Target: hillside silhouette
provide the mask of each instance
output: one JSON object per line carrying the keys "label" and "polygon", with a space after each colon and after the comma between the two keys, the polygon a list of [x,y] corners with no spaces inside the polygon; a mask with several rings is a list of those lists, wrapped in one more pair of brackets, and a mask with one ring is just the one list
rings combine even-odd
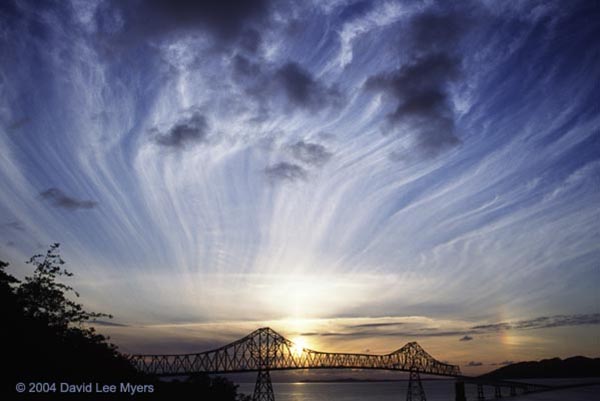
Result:
{"label": "hillside silhouette", "polygon": [[[33,274],[21,281],[5,271],[9,263],[0,260],[0,303],[5,321],[0,336],[6,370],[3,375],[0,399],[126,399],[179,400],[196,399],[222,401],[237,401],[247,399],[237,394],[237,386],[227,379],[198,375],[169,382],[164,382],[137,372],[129,362],[108,339],[97,333],[92,326],[95,319],[113,317],[103,313],[87,312],[82,305],[73,300],[80,296],[74,289],[58,280],[74,275],[63,267],[65,263],[59,255],[59,244],[53,244],[45,254],[35,255],[27,262],[35,267]],[[63,382],[78,384],[85,383],[149,385],[153,392],[133,395],[120,393],[99,395],[95,393],[71,394],[60,392],[58,388],[45,394],[17,393],[16,383],[54,383],[58,386]]]}
{"label": "hillside silhouette", "polygon": [[582,356],[576,356],[564,359],[556,358],[535,361],[521,362],[505,366],[483,375],[480,377],[491,379],[516,379],[539,378],[571,378],[600,377],[600,358],[590,358]]}

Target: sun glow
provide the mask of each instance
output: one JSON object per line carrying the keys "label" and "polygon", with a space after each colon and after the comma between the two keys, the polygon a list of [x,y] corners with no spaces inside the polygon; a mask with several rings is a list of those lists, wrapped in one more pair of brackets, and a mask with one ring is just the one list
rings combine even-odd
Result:
{"label": "sun glow", "polygon": [[298,337],[292,340],[293,344],[293,345],[290,350],[296,356],[301,356],[305,349],[307,349],[307,345],[306,340],[300,337]]}

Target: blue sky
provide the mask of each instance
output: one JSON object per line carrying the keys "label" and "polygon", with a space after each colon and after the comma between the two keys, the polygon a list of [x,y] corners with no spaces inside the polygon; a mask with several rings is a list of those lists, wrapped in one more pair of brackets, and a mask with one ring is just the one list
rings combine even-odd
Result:
{"label": "blue sky", "polygon": [[232,339],[265,323],[292,337],[304,335],[315,348],[354,350],[390,351],[412,339],[462,365],[482,361],[483,370],[508,358],[523,359],[577,354],[596,355],[600,348],[599,249],[600,159],[598,92],[600,61],[598,4],[590,1],[459,2],[409,1],[221,2],[109,1],[4,2],[0,9],[0,254],[21,276],[28,271],[22,261],[58,241],[87,307],[116,315],[112,326],[102,326],[125,351],[186,351]]}

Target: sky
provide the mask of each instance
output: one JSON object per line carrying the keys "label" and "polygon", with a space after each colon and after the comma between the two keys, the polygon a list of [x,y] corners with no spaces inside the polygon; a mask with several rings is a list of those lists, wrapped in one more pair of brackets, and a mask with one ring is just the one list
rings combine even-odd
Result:
{"label": "sky", "polygon": [[415,340],[436,358],[460,365],[465,374],[487,371],[512,361],[581,355],[600,357],[600,186],[599,86],[600,66],[600,7],[597,1],[312,1],[238,0],[189,2],[184,0],[9,1],[0,4],[0,258],[11,263],[9,271],[21,278],[32,270],[23,261],[57,241],[74,277],[70,279],[86,308],[115,316],[95,326],[125,352],[194,352],[221,345],[266,325],[292,339],[301,338],[309,348],[329,351],[387,353]]}

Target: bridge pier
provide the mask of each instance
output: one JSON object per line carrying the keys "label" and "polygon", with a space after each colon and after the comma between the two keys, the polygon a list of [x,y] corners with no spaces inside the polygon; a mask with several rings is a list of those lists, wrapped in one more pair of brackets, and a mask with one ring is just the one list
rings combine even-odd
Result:
{"label": "bridge pier", "polygon": [[499,386],[495,386],[495,388],[494,397],[497,398],[495,399],[502,398],[502,394],[501,387]]}
{"label": "bridge pier", "polygon": [[485,400],[485,397],[483,385],[479,384],[477,384],[477,399],[478,401],[482,401]]}
{"label": "bridge pier", "polygon": [[455,401],[466,401],[465,384],[463,381],[456,381],[455,384]]}
{"label": "bridge pier", "polygon": [[411,369],[410,371],[408,387],[406,401],[426,401],[425,393],[420,379],[420,375],[418,371]]}
{"label": "bridge pier", "polygon": [[271,380],[270,374],[268,368],[263,370],[259,370],[254,390],[252,401],[275,401],[274,393]]}

